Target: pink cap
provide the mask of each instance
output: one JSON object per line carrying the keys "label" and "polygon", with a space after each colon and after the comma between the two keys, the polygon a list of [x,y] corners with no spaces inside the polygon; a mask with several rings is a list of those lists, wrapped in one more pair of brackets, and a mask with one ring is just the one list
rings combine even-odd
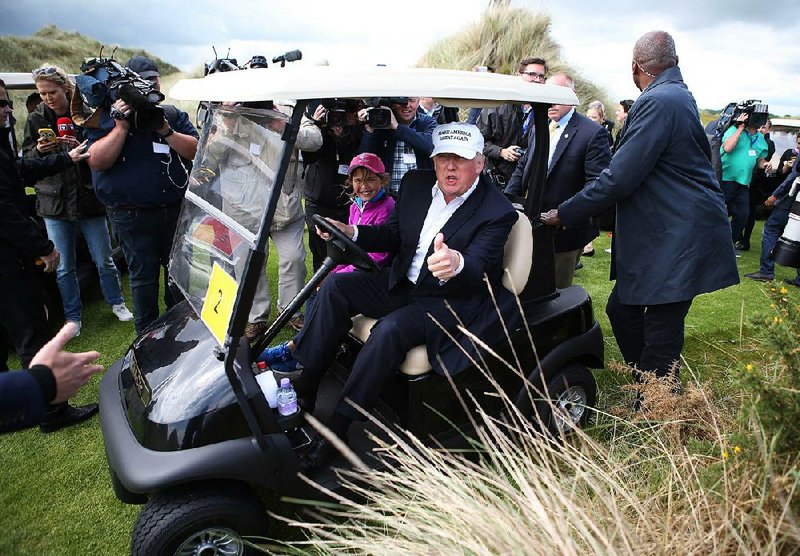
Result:
{"label": "pink cap", "polygon": [[385,173],[385,168],[383,163],[379,157],[372,153],[361,153],[353,158],[348,169],[348,175],[352,175],[353,171],[359,167],[363,167],[377,174]]}

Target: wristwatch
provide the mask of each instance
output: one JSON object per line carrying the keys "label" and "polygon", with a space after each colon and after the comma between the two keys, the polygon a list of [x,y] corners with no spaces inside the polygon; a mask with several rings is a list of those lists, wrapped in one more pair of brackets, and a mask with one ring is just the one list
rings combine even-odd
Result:
{"label": "wristwatch", "polygon": [[168,131],[164,134],[159,133],[160,137],[164,139],[165,139],[171,136],[174,132],[174,130],[170,127],[168,127]]}

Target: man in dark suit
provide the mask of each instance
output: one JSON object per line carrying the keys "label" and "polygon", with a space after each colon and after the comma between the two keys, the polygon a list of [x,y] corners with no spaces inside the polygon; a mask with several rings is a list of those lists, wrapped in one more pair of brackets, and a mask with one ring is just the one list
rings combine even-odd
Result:
{"label": "man in dark suit", "polygon": [[[400,365],[411,348],[424,344],[435,372],[455,374],[467,367],[469,359],[462,349],[473,355],[475,348],[457,329],[455,313],[470,331],[491,344],[503,330],[483,279],[486,275],[507,323],[514,327],[514,297],[501,285],[503,249],[517,214],[507,199],[481,176],[484,165],[483,139],[476,125],[453,123],[436,127],[433,136],[435,174],[421,171],[407,174],[393,214],[383,226],[355,226],[333,223],[368,252],[396,252],[392,265],[376,274],[360,272],[334,274],[327,278],[296,342],[295,358],[306,367],[295,385],[300,396],[314,399],[319,384],[351,322],[351,317],[360,314],[379,319],[359,354],[328,426],[343,439],[352,420],[364,418],[346,399],[369,411],[375,406],[384,383]],[[305,471],[323,466],[336,454],[331,444],[320,435],[300,458]],[[459,344],[452,341],[439,327],[448,330]]]}
{"label": "man in dark suit", "polygon": [[684,320],[695,296],[735,284],[739,282],[724,200],[712,168],[710,148],[702,127],[695,101],[683,82],[672,37],[664,31],[653,31],[642,36],[634,46],[632,67],[633,81],[642,93],[630,110],[622,139],[608,169],[576,195],[541,217],[547,224],[571,226],[601,212],[616,203],[617,214],[612,255],[612,279],[617,279],[606,308],[614,334],[625,362],[641,371],[652,371],[658,376],[678,381],[677,366],[684,341]]}
{"label": "man in dark suit", "polygon": [[[542,208],[548,210],[555,208],[562,202],[580,191],[608,167],[611,157],[609,134],[603,127],[576,112],[572,105],[552,105],[547,112],[550,122],[550,145],[548,169]],[[557,288],[565,288],[572,285],[576,265],[580,258],[583,247],[598,235],[597,224],[591,219],[587,219],[572,226],[554,233],[555,267],[555,282]],[[532,133],[526,151],[510,179],[505,191],[510,194],[521,195],[524,174],[531,171],[529,167],[534,149],[534,138]],[[575,88],[573,79],[568,74],[558,73],[546,80],[548,84]]]}

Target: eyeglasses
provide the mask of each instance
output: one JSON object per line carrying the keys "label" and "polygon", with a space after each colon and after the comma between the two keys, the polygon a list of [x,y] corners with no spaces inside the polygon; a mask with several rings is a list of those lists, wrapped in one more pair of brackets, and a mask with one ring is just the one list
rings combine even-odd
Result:
{"label": "eyeglasses", "polygon": [[3,108],[8,107],[12,109],[13,109],[13,102],[10,100],[4,99],[0,99],[0,108]]}
{"label": "eyeglasses", "polygon": [[57,74],[57,68],[50,66],[35,69],[31,72],[34,79],[41,76],[49,76]]}
{"label": "eyeglasses", "polygon": [[521,75],[525,75],[533,79],[538,81],[542,81],[545,80],[545,75],[544,73],[540,73],[533,71],[524,71],[520,72]]}

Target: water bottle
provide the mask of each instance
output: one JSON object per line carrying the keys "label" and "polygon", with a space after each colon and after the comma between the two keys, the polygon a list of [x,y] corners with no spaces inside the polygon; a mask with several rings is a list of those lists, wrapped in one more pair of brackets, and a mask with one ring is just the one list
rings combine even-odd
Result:
{"label": "water bottle", "polygon": [[282,378],[280,382],[280,386],[277,393],[277,403],[279,415],[286,416],[291,415],[298,411],[297,396],[288,378]]}
{"label": "water bottle", "polygon": [[[270,408],[276,408],[278,405],[277,395],[278,391],[278,385],[272,372],[267,370],[256,375],[256,380],[264,394]],[[259,362],[259,368],[261,368],[261,364]]]}

